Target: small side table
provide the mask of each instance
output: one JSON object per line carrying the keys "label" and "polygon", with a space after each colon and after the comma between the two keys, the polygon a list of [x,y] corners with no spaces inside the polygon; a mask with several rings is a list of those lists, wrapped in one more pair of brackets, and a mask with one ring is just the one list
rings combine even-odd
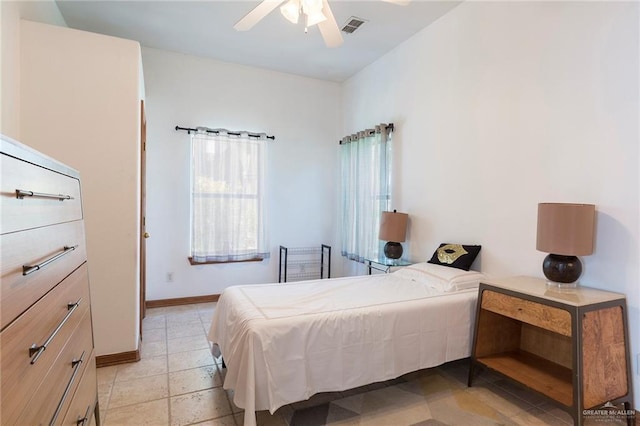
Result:
{"label": "small side table", "polygon": [[581,426],[591,410],[602,411],[622,402],[628,424],[632,425],[633,393],[626,300],[624,295],[586,287],[580,287],[559,292],[547,288],[544,280],[531,277],[512,277],[487,281],[480,283],[468,386],[472,385],[476,365],[483,365],[548,397],[573,416],[575,425]]}
{"label": "small side table", "polygon": [[372,275],[372,269],[373,269],[387,273],[391,272],[392,268],[408,266],[413,263],[402,259],[391,259],[384,257],[380,257],[375,259],[365,259],[365,263],[368,269],[368,275]]}

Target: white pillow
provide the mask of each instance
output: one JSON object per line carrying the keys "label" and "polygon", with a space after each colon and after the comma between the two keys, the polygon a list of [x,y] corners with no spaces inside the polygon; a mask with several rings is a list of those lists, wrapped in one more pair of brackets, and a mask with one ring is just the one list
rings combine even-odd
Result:
{"label": "white pillow", "polygon": [[484,274],[476,271],[466,271],[459,269],[425,262],[421,262],[400,269],[393,273],[397,276],[415,281],[444,292],[449,292],[478,287],[481,280],[486,278]]}

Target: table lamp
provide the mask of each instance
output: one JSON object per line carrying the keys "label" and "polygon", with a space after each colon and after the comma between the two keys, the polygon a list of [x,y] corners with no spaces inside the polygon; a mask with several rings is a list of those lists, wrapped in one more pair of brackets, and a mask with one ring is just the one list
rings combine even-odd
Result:
{"label": "table lamp", "polygon": [[577,286],[577,281],[582,272],[582,264],[577,256],[591,255],[593,251],[593,244],[595,213],[595,205],[589,204],[549,203],[539,203],[537,221],[537,250],[548,253],[543,262],[543,272],[548,281],[547,285],[560,288],[572,288]]}
{"label": "table lamp", "polygon": [[379,239],[387,242],[384,247],[384,253],[387,258],[394,259],[400,259],[403,253],[403,249],[400,243],[405,241],[406,237],[406,231],[408,216],[406,213],[398,213],[395,209],[393,212],[383,211],[382,213],[379,232]]}

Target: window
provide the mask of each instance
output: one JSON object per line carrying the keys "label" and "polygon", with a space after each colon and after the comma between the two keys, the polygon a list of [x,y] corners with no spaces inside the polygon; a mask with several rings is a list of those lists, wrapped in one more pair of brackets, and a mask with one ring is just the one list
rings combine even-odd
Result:
{"label": "window", "polygon": [[342,255],[356,261],[363,262],[365,258],[375,258],[382,250],[378,235],[381,212],[389,209],[391,197],[391,133],[394,127],[381,124],[373,130],[367,130],[344,138],[341,142],[341,190],[342,237],[341,248]]}
{"label": "window", "polygon": [[265,188],[264,190],[266,135],[251,138],[246,132],[237,134],[219,129],[218,134],[199,131],[193,134],[191,141],[192,146],[191,157],[192,170],[191,185],[192,189],[191,246],[191,255],[190,260],[192,264],[259,260],[269,257],[265,226]]}

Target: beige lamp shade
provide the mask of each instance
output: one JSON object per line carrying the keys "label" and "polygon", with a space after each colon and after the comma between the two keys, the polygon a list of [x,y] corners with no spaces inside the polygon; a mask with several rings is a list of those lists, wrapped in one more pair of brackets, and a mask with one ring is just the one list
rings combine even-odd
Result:
{"label": "beige lamp shade", "polygon": [[408,218],[408,214],[404,213],[392,212],[383,211],[381,217],[379,235],[380,240],[391,242],[404,242],[406,238],[406,231]]}
{"label": "beige lamp shade", "polygon": [[593,253],[593,249],[595,214],[595,205],[589,204],[547,203],[539,203],[538,207],[537,228],[537,250],[558,255],[573,256],[589,255]]}

